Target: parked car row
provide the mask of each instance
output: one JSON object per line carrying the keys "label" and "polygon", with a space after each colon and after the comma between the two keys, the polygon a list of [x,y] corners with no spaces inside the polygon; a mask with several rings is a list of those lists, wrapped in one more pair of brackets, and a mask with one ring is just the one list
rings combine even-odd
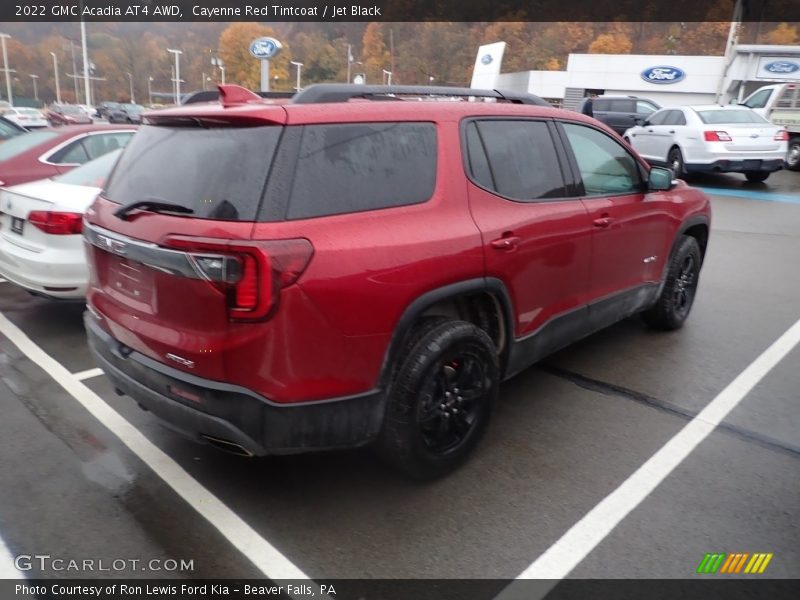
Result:
{"label": "parked car row", "polygon": [[[763,182],[774,172],[785,167],[796,168],[799,149],[790,150],[790,135],[785,126],[775,125],[750,107],[746,101],[743,105],[727,106],[714,105],[661,107],[651,100],[632,96],[604,96],[585,98],[578,110],[606,124],[633,146],[650,164],[671,167],[676,176],[684,177],[697,172],[742,173],[750,182]],[[757,93],[763,95],[773,90],[767,89]]]}

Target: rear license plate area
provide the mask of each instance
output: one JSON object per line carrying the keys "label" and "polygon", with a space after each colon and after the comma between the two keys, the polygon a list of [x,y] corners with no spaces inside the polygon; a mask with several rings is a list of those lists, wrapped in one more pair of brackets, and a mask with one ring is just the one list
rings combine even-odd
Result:
{"label": "rear license plate area", "polygon": [[762,165],[762,160],[744,160],[743,170],[759,170]]}
{"label": "rear license plate area", "polygon": [[153,279],[151,270],[142,264],[123,258],[118,257],[110,262],[108,285],[117,293],[142,303],[149,304],[152,299]]}
{"label": "rear license plate area", "polygon": [[22,235],[25,221],[21,218],[17,217],[11,217],[11,231],[17,234]]}

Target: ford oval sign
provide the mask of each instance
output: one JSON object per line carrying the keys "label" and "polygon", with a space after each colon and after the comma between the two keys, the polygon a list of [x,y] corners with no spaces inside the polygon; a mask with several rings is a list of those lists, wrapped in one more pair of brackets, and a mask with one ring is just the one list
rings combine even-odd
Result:
{"label": "ford oval sign", "polygon": [[679,68],[668,66],[655,66],[642,71],[641,76],[645,81],[658,84],[670,84],[679,82],[685,78],[685,72]]}
{"label": "ford oval sign", "polygon": [[790,61],[776,61],[767,64],[764,68],[767,71],[771,73],[787,74],[797,72],[800,68],[800,64]]}
{"label": "ford oval sign", "polygon": [[249,50],[252,56],[261,60],[268,60],[274,58],[279,53],[282,48],[281,43],[276,39],[268,37],[262,37],[251,42]]}
{"label": "ford oval sign", "polygon": [[485,54],[485,55],[481,57],[481,63],[485,65],[489,65],[493,60],[493,58],[491,54]]}

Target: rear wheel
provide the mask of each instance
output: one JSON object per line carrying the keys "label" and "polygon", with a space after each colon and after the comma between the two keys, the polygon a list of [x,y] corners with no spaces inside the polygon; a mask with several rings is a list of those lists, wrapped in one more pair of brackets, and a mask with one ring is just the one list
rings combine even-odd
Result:
{"label": "rear wheel", "polygon": [[769,177],[770,173],[762,171],[748,171],[744,173],[747,180],[754,183],[763,182]]}
{"label": "rear wheel", "polygon": [[800,171],[800,138],[795,137],[790,140],[786,159],[787,169],[795,171]]}
{"label": "rear wheel", "polygon": [[681,151],[678,147],[674,147],[669,151],[668,158],[668,164],[676,177],[684,178],[686,174],[684,162]]}
{"label": "rear wheel", "polygon": [[378,443],[378,449],[383,458],[416,479],[431,479],[445,475],[461,464],[478,442],[488,423],[499,387],[499,367],[494,344],[486,332],[468,322],[436,319],[422,323],[412,335],[411,342],[392,383],[384,428]]}
{"label": "rear wheel", "polygon": [[642,313],[643,318],[648,325],[654,328],[664,330],[673,330],[681,327],[689,314],[696,294],[702,257],[700,246],[695,238],[688,236],[683,236],[676,251],[670,260],[665,283],[659,298],[654,306]]}

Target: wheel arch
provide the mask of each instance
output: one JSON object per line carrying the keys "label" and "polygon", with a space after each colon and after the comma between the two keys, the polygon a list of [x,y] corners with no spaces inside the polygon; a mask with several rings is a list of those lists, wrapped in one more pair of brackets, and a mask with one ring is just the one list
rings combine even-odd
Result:
{"label": "wheel arch", "polygon": [[403,351],[417,323],[426,317],[443,316],[471,322],[489,334],[498,349],[499,358],[502,372],[506,364],[510,346],[513,342],[513,311],[511,299],[505,284],[497,278],[476,278],[451,284],[430,290],[417,298],[406,307],[395,327],[383,361],[379,383],[381,387],[387,386],[391,380],[398,357]]}

